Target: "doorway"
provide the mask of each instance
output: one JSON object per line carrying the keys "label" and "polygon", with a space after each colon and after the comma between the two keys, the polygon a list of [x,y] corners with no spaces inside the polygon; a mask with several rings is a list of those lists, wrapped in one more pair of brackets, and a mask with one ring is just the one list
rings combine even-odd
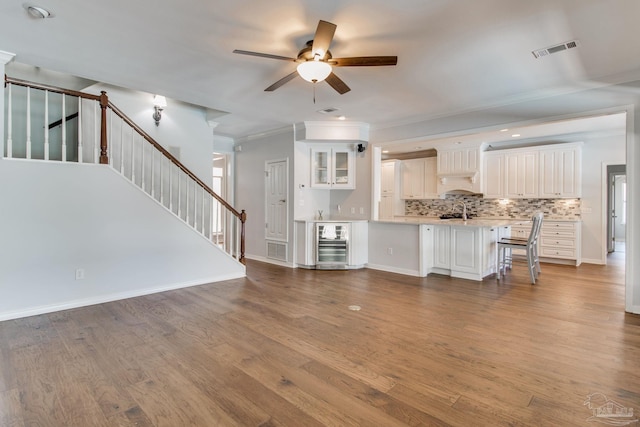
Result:
{"label": "doorway", "polygon": [[273,160],[265,162],[265,234],[267,259],[268,258],[286,262],[288,259],[288,221],[289,203],[288,190],[289,172],[288,159],[281,160]]}
{"label": "doorway", "polygon": [[627,219],[626,214],[627,191],[626,188],[626,165],[607,165],[607,250],[608,254],[616,253],[621,254],[625,254],[625,240]]}

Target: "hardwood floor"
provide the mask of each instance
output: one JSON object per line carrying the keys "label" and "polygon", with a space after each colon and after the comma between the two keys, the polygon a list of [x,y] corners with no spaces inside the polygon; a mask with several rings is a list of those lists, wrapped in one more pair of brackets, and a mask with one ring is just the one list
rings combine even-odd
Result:
{"label": "hardwood floor", "polygon": [[[493,278],[475,282],[434,275],[422,279],[371,270],[345,271],[294,270],[248,260],[248,278],[229,281],[0,323],[0,426],[421,426],[497,426],[502,425],[585,426],[592,413],[583,403],[591,393],[599,393],[640,414],[640,317],[624,313],[624,275],[621,264],[614,259],[608,266],[584,265],[578,268],[545,264],[537,286],[530,286],[526,268],[514,268],[500,284]],[[362,308],[358,311],[348,309],[353,304]]]}

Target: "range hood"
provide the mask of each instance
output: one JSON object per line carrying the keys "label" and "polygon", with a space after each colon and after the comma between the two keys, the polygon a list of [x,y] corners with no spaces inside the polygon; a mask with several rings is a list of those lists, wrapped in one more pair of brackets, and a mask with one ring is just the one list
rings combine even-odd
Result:
{"label": "range hood", "polygon": [[476,194],[482,193],[481,170],[482,148],[479,144],[475,146],[453,147],[449,147],[438,149],[437,158],[438,158],[437,171],[437,186],[439,194],[454,193],[459,192]]}

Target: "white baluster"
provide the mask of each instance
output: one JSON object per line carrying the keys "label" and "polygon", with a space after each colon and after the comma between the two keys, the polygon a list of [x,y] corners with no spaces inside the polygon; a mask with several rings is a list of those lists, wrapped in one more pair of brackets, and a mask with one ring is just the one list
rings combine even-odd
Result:
{"label": "white baluster", "polygon": [[82,121],[82,98],[78,96],[78,163],[83,163],[83,142]]}
{"label": "white baluster", "polygon": [[204,188],[201,187],[201,195],[202,193],[201,202],[201,230],[202,234],[206,236],[205,221],[205,193],[206,195]]}
{"label": "white baluster", "polygon": [[164,199],[164,178],[163,180],[164,174],[163,175],[164,167],[164,156],[160,154],[160,166],[159,164],[160,170],[159,174],[160,182],[160,201],[163,206],[165,206]]}
{"label": "white baluster", "polygon": [[151,154],[151,195],[155,200],[155,178],[154,174],[155,170],[155,149],[152,145]]}
{"label": "white baluster", "polygon": [[62,141],[62,161],[65,162],[67,153],[66,150],[66,105],[65,96],[66,95],[62,94],[62,117],[61,121]]}
{"label": "white baluster", "polygon": [[178,201],[177,199],[178,205],[177,207],[178,215],[181,219],[182,218],[181,205],[181,178],[180,174],[181,172],[179,168],[177,168],[178,190]]}
{"label": "white baluster", "polygon": [[26,158],[31,160],[31,95],[31,88],[27,86],[27,106],[26,129]]}
{"label": "white baluster", "polygon": [[185,178],[186,182],[185,187],[185,194],[186,214],[186,221],[188,225],[189,223],[189,218],[190,220],[189,213],[189,180],[187,175],[185,173]]}
{"label": "white baluster", "polygon": [[48,161],[50,159],[49,132],[49,125],[48,127],[49,119],[49,111],[48,107],[49,91],[45,89],[45,100],[44,123],[45,123],[44,130],[44,160]]}
{"label": "white baluster", "polygon": [[121,129],[120,136],[120,172],[124,177],[124,124],[123,120],[120,120],[120,131]]}
{"label": "white baluster", "polygon": [[141,138],[141,189],[146,192],[145,183],[146,179],[145,158],[145,140]]}
{"label": "white baluster", "polygon": [[171,212],[175,212],[173,210],[173,184],[172,186],[173,178],[173,168],[172,170],[173,165],[170,161],[168,165],[169,167],[169,208]]}
{"label": "white baluster", "polygon": [[[101,119],[99,119],[97,108],[98,108],[98,102],[94,101],[93,106],[94,104],[94,156],[93,163],[99,163],[99,149],[100,145],[99,138],[98,125]],[[108,137],[109,139],[109,147],[113,147],[112,143],[113,119],[113,115],[109,113],[109,126],[110,128]],[[111,165],[113,165],[113,156],[109,157]]]}
{"label": "white baluster", "polygon": [[12,84],[8,84],[8,102],[7,106],[8,108],[7,137],[7,157],[12,159],[12,148],[13,150],[12,134]]}
{"label": "white baluster", "polygon": [[131,180],[135,185],[135,137],[135,133],[133,129],[131,129],[132,133],[131,146]]}

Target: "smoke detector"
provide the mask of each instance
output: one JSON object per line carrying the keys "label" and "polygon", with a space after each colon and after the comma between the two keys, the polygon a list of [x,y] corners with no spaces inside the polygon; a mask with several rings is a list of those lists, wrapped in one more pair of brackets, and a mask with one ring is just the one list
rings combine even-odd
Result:
{"label": "smoke detector", "polygon": [[532,52],[535,58],[539,58],[545,56],[547,56],[551,54],[560,52],[578,47],[580,44],[578,40],[572,40],[560,44],[533,51]]}
{"label": "smoke detector", "polygon": [[32,18],[39,19],[44,19],[54,17],[52,13],[46,9],[36,5],[24,3],[23,7]]}

